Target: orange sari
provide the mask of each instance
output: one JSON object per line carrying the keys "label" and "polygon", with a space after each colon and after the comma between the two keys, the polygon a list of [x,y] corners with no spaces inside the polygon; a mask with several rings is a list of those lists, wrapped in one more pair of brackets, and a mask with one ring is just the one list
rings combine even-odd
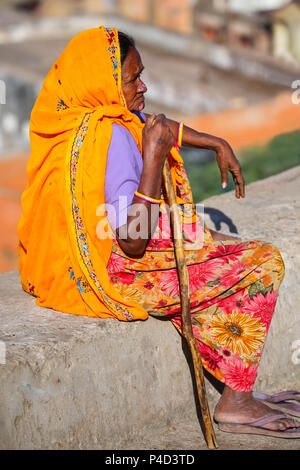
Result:
{"label": "orange sari", "polygon": [[[128,110],[121,89],[121,74],[120,51],[117,29],[101,27],[82,32],[73,38],[49,71],[31,114],[30,125],[31,155],[27,166],[28,184],[22,196],[22,213],[18,226],[19,250],[19,269],[24,290],[35,296],[38,305],[73,314],[104,318],[111,317],[126,321],[147,318],[149,313],[136,301],[125,300],[111,282],[106,268],[112,251],[112,235],[102,240],[97,235],[97,226],[102,222],[109,228],[105,213],[97,210],[105,205],[105,175],[107,156],[112,134],[112,124],[116,123],[126,128],[134,138],[139,149],[142,153],[142,132],[144,125],[137,116]],[[175,184],[181,180],[178,164],[182,164],[182,159],[174,147],[170,154],[172,176]]]}
{"label": "orange sari", "polygon": [[97,216],[97,207],[104,203],[104,185],[107,154],[111,138],[113,122],[128,128],[141,151],[143,125],[138,118],[126,108],[121,89],[121,66],[117,30],[101,27],[85,31],[73,38],[51,69],[46,78],[31,115],[30,128],[31,154],[27,167],[28,183],[22,197],[22,213],[18,226],[19,248],[19,269],[24,290],[36,296],[36,304],[64,312],[95,317],[114,317],[120,320],[146,319],[148,315],[142,306],[136,302],[125,301],[109,280],[106,268],[111,252],[112,239],[99,240],[96,233],[97,225],[106,215]]}

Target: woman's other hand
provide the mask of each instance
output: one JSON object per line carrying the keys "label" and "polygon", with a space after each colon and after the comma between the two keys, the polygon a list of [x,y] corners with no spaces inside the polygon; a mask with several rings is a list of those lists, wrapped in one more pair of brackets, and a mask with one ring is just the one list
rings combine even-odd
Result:
{"label": "woman's other hand", "polygon": [[[214,150],[217,155],[217,162],[221,172],[221,179],[222,187],[226,188],[228,184],[228,171],[231,173],[235,184],[235,194],[237,198],[245,197],[245,184],[240,165],[230,145],[223,139],[212,135],[197,131],[184,125],[182,143],[185,146],[189,147]],[[175,121],[165,118],[167,124],[171,130],[174,136],[177,136],[178,128],[179,123]]]}
{"label": "woman's other hand", "polygon": [[150,117],[147,118],[143,131],[143,141],[142,139],[144,166],[147,167],[157,167],[162,170],[166,157],[175,143],[175,139],[173,134],[167,123],[165,115],[163,114],[156,115],[152,113]]}
{"label": "woman's other hand", "polygon": [[224,140],[220,139],[220,142],[218,146],[215,150],[217,155],[217,161],[221,174],[221,183],[223,188],[226,188],[228,185],[228,172],[232,173],[233,180],[235,184],[235,194],[236,198],[245,197],[245,182],[243,177],[241,168],[240,164],[233,151],[229,144]]}

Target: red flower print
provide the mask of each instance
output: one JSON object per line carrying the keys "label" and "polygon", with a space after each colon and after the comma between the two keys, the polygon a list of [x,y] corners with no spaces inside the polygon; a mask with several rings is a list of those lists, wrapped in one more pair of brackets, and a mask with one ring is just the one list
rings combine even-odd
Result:
{"label": "red flower print", "polygon": [[231,314],[234,310],[243,311],[245,304],[246,306],[246,298],[249,299],[243,295],[244,293],[244,289],[236,293],[231,295],[226,298],[220,300],[216,305],[219,308],[225,313],[227,314]]}
{"label": "red flower print", "polygon": [[229,348],[223,348],[225,349],[221,349],[221,355],[227,358],[231,356],[232,353],[231,352]]}
{"label": "red flower print", "polygon": [[167,214],[161,214],[159,218],[158,225],[158,230],[155,231],[148,245],[148,249],[151,248],[154,250],[163,250],[167,248],[172,248],[173,246],[172,236],[171,231],[170,220]]}
{"label": "red flower print", "polygon": [[176,268],[171,270],[163,271],[160,275],[157,280],[158,280],[160,286],[165,293],[167,295],[171,297],[175,297],[179,295],[179,285],[177,272]]}
{"label": "red flower print", "polygon": [[188,270],[190,283],[190,289],[191,293],[195,292],[205,286],[208,281],[215,280],[218,276],[216,273],[217,269],[221,267],[220,261],[216,260],[211,260],[204,263],[200,263],[188,266]]}
{"label": "red flower print", "polygon": [[153,289],[154,285],[152,282],[148,281],[144,284],[144,287],[149,290]]}
{"label": "red flower print", "polygon": [[161,214],[159,218],[157,230],[154,233],[148,245],[148,249],[150,247],[155,249],[156,248],[158,249],[169,248],[173,246],[171,228],[170,224],[170,220],[167,214]]}
{"label": "red flower print", "polygon": [[158,225],[164,238],[170,238],[172,233],[171,231],[170,218],[169,214],[161,214],[159,218],[159,220]]}
{"label": "red flower print", "polygon": [[231,265],[229,269],[223,271],[222,276],[221,282],[223,287],[227,288],[232,286],[239,282],[244,276],[243,274],[245,273],[246,269],[245,265],[242,261],[238,261]]}
{"label": "red flower print", "polygon": [[226,362],[219,363],[219,367],[221,371],[224,375],[226,385],[227,385],[234,390],[238,391],[245,392],[251,391],[255,381],[257,373],[258,364],[252,364],[248,366],[242,361],[238,355],[234,355]]}
{"label": "red flower print", "polygon": [[156,250],[163,250],[167,248],[171,248],[173,247],[173,243],[171,239],[160,239],[152,238],[149,243],[147,248],[150,249],[150,248],[155,251]]}
{"label": "red flower print", "polygon": [[204,231],[202,226],[200,222],[196,222],[198,223],[186,224],[183,225],[184,237],[187,242],[194,243],[197,241],[204,241]]}
{"label": "red flower print", "polygon": [[107,267],[107,271],[110,273],[116,273],[121,272],[123,271],[126,264],[126,259],[119,255],[113,252],[112,251]]}
{"label": "red flower print", "polygon": [[135,276],[132,274],[124,272],[119,272],[121,273],[117,273],[118,282],[122,284],[128,285],[133,284]]}
{"label": "red flower print", "polygon": [[245,244],[233,244],[231,245],[222,245],[218,246],[215,250],[209,253],[209,258],[215,258],[219,257],[221,261],[225,264],[231,262],[229,261],[234,261],[238,260],[238,256],[240,256],[241,252],[248,246]]}
{"label": "red flower print", "polygon": [[259,318],[261,322],[265,324],[267,328],[270,324],[275,307],[277,299],[277,291],[271,291],[273,292],[268,292],[265,296],[260,292],[251,299],[248,298],[248,300],[244,308],[244,311],[254,316]]}
{"label": "red flower print", "polygon": [[209,347],[203,343],[202,342],[198,342],[199,350],[203,359],[207,364],[208,368],[214,371],[218,366],[219,361],[222,359],[219,355],[217,351]]}

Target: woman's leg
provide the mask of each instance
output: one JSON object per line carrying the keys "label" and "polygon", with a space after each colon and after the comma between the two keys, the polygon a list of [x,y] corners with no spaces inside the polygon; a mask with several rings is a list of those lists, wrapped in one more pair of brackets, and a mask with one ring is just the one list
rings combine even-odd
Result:
{"label": "woman's leg", "polygon": [[[209,259],[205,262],[189,267],[191,290],[191,309],[193,333],[198,343],[204,366],[216,378],[234,390],[241,392],[251,391],[254,384],[261,355],[277,300],[278,290],[284,275],[284,265],[280,254],[277,248],[264,242],[236,242],[224,245],[215,242]],[[181,331],[181,316],[177,309],[177,314],[170,312],[170,318],[176,327]],[[198,291],[193,291],[193,286],[200,282],[204,284],[200,293],[205,292],[206,296],[197,304]],[[160,281],[165,275],[161,274]],[[210,280],[206,281],[206,274]]]}
{"label": "woman's leg", "polygon": [[[225,390],[215,412],[215,419],[229,419],[232,423],[239,420],[252,421],[259,417],[275,412],[260,402],[253,399],[251,393],[264,343],[276,303],[278,289],[283,278],[284,266],[279,251],[271,245],[263,242],[255,241],[242,242],[238,240],[225,239],[213,241],[211,236],[209,243],[206,243],[202,251],[188,253],[190,285],[191,310],[193,331],[198,343],[204,367],[217,379],[225,384]],[[153,269],[140,272],[140,263],[130,263],[125,272],[114,273],[112,280],[117,279],[116,286],[124,298],[134,298],[142,303],[151,315],[170,319],[181,333],[181,310],[177,272],[172,259],[168,252],[162,251],[158,253],[149,252],[143,264]],[[276,422],[270,426],[276,428]]]}
{"label": "woman's leg", "polygon": [[[280,413],[252,397],[251,391],[255,381],[258,365],[276,303],[278,290],[284,275],[284,266],[279,252],[276,247],[261,242],[254,250],[247,253],[247,257],[242,257],[235,262],[243,262],[247,264],[253,260],[253,272],[247,276],[243,277],[235,286],[229,286],[227,297],[221,296],[205,309],[192,315],[193,319],[193,330],[198,343],[204,367],[216,378],[225,383],[224,392],[215,410],[214,417],[216,421],[228,423],[250,423],[266,416]],[[263,426],[267,429],[278,431],[291,427],[300,427],[300,423],[296,424],[292,419],[283,419],[272,422]],[[176,327],[181,331],[181,321],[179,317],[172,319]],[[214,241],[223,240],[229,240],[229,238],[221,234],[215,237],[213,232]],[[231,262],[224,269],[224,282],[229,281],[225,278]],[[242,288],[238,289],[239,284]]]}
{"label": "woman's leg", "polygon": [[[216,407],[214,414],[215,421],[223,422],[250,423],[268,414],[277,413],[269,407],[258,400],[254,399],[251,391],[246,392],[233,390],[230,386],[225,385],[222,395]],[[300,423],[296,424],[293,420],[282,419],[275,422],[270,423],[264,426],[268,429],[275,430],[284,430],[290,427],[300,427]],[[210,230],[210,232],[214,241],[236,240],[240,238],[231,236]]]}

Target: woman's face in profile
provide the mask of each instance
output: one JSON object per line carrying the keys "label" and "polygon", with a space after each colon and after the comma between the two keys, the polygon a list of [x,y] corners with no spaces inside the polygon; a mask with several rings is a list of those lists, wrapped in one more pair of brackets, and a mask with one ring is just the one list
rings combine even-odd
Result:
{"label": "woman's face in profile", "polygon": [[144,68],[141,59],[140,55],[136,48],[130,48],[129,52],[122,66],[122,89],[125,100],[128,108],[131,112],[136,111],[143,111],[145,104],[144,95],[147,91],[147,87],[141,79],[141,74]]}

